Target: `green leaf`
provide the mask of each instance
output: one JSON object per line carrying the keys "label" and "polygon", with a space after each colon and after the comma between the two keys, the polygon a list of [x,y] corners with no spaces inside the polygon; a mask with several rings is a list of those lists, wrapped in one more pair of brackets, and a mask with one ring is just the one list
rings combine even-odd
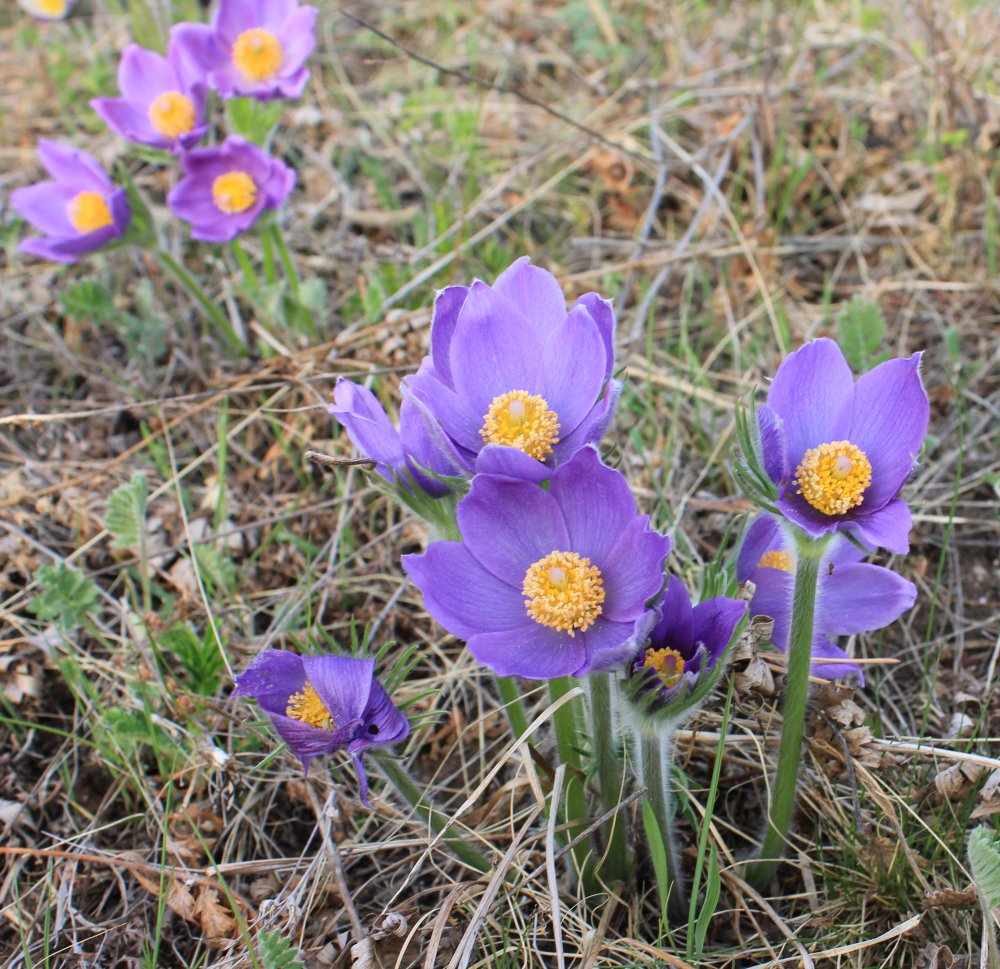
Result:
{"label": "green leaf", "polygon": [[878,305],[865,301],[856,294],[842,311],[837,320],[837,330],[840,345],[851,368],[856,372],[868,369],[876,361],[875,357],[887,329]]}
{"label": "green leaf", "polygon": [[968,844],[968,856],[974,882],[985,909],[992,909],[1000,906],[1000,839],[988,827],[980,826],[971,833]]}
{"label": "green leaf", "polygon": [[706,875],[706,884],[704,901],[696,921],[693,932],[693,952],[696,956],[701,954],[704,950],[704,944],[710,920],[715,913],[721,892],[721,881],[718,862],[718,854],[716,846],[713,841],[710,846],[710,851]]}
{"label": "green leaf", "polygon": [[28,607],[40,620],[52,622],[65,632],[81,624],[85,615],[93,609],[99,600],[100,592],[96,584],[81,573],[69,568],[63,563],[41,567],[35,579],[44,592],[32,599]]}
{"label": "green leaf", "polygon": [[227,558],[214,547],[207,545],[194,545],[193,552],[201,575],[210,593],[229,592],[235,585],[235,569],[231,560]]}
{"label": "green leaf", "polygon": [[299,289],[299,302],[305,309],[315,312],[322,312],[327,304],[327,288],[322,279],[312,278],[302,282]]}
{"label": "green leaf", "polygon": [[279,120],[283,109],[282,102],[278,100],[267,102],[248,97],[229,98],[225,103],[226,117],[230,131],[261,147],[266,147]]}
{"label": "green leaf", "polygon": [[653,866],[654,872],[659,889],[659,896],[662,905],[661,918],[663,925],[668,924],[668,895],[670,883],[669,866],[661,829],[654,810],[648,797],[644,797],[642,802],[643,818],[643,823],[646,836],[646,843]]}
{"label": "green leaf", "polygon": [[213,634],[209,628],[201,638],[185,623],[177,623],[160,636],[160,645],[171,652],[176,656],[188,677],[195,692],[203,696],[214,696],[220,687],[224,663]]}
{"label": "green leaf", "polygon": [[262,933],[259,937],[259,953],[264,969],[304,969],[302,961],[298,959],[297,954],[298,950],[291,942],[283,937],[278,930]]}
{"label": "green leaf", "polygon": [[60,294],[59,299],[66,314],[76,319],[98,322],[107,322],[113,319],[115,315],[112,293],[104,284],[92,279],[84,279],[70,285]]}
{"label": "green leaf", "polygon": [[118,487],[109,497],[105,527],[115,538],[119,547],[136,547],[141,545],[144,540],[146,527],[146,506],[148,491],[146,479],[141,473],[136,473],[129,482]]}

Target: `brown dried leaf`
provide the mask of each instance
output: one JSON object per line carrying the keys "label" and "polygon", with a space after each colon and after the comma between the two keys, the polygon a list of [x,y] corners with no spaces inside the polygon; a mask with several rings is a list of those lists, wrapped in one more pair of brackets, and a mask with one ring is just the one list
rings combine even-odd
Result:
{"label": "brown dried leaf", "polygon": [[1000,768],[990,774],[979,793],[979,797],[982,803],[973,811],[971,817],[975,819],[991,816],[1000,813]]}
{"label": "brown dried leaf", "polygon": [[960,800],[966,796],[985,770],[983,766],[965,761],[961,761],[940,772],[934,779],[934,788],[941,797],[953,801]]}
{"label": "brown dried leaf", "polygon": [[194,915],[200,923],[206,938],[209,942],[228,941],[236,936],[237,923],[229,908],[220,904],[218,892],[206,886],[201,885],[195,905]]}

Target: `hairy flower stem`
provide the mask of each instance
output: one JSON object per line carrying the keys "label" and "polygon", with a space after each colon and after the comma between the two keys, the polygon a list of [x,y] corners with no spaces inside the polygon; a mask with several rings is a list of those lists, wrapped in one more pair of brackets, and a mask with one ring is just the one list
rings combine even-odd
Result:
{"label": "hairy flower stem", "polygon": [[[623,790],[624,771],[618,752],[618,732],[616,728],[612,676],[607,673],[592,673],[584,679],[589,692],[590,736],[596,770],[596,777],[604,813],[616,810],[620,803]],[[628,878],[630,863],[624,813],[619,811],[606,822],[604,833],[604,874],[609,886],[624,883]]]}
{"label": "hairy flower stem", "polygon": [[496,679],[498,689],[513,736],[516,739],[524,735],[530,725],[522,697],[516,680],[511,677],[498,677]]}
{"label": "hairy flower stem", "polygon": [[782,729],[777,768],[771,787],[771,801],[766,832],[756,860],[747,868],[746,879],[751,886],[761,890],[767,885],[783,855],[795,803],[808,697],[816,596],[819,568],[828,539],[811,540],[799,534],[796,545],[797,561],[795,575]]}
{"label": "hairy flower stem", "polygon": [[[445,831],[449,819],[430,804],[424,793],[414,781],[398,759],[387,753],[373,750],[368,754],[375,759],[383,773],[401,795],[427,823],[436,836]],[[484,873],[491,870],[490,861],[452,830],[443,835],[441,839],[460,860],[476,870]]]}
{"label": "hairy flower stem", "polygon": [[229,319],[211,300],[200,285],[188,271],[168,253],[163,250],[157,250],[154,254],[159,263],[179,282],[202,308],[215,325],[223,338],[227,341],[231,348],[242,354],[246,353],[247,347]]}
{"label": "hairy flower stem", "polygon": [[681,925],[687,920],[687,903],[673,835],[673,805],[671,769],[673,744],[671,730],[663,730],[656,734],[641,733],[638,738],[637,749],[639,757],[639,775],[646,790],[646,796],[659,825],[667,866],[668,884],[659,886],[661,894],[661,909],[665,908],[671,918]]}
{"label": "hairy flower stem", "polygon": [[[567,766],[564,809],[557,805],[552,806],[564,819],[567,831],[567,837],[571,840],[587,827],[590,818],[579,746],[579,697],[562,704],[552,715],[560,761]],[[572,849],[573,855],[581,882],[587,895],[597,894],[600,890],[595,876],[595,860],[590,839],[584,839]],[[569,676],[548,680],[550,698],[554,703],[575,687],[575,682]]]}

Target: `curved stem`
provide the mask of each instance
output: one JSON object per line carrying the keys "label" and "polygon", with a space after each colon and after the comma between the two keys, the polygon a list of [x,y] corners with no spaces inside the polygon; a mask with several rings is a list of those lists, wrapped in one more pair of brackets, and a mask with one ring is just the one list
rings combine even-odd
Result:
{"label": "curved stem", "polygon": [[797,540],[797,557],[788,652],[789,656],[781,737],[777,768],[771,787],[771,801],[766,832],[757,859],[747,869],[746,877],[749,884],[760,890],[768,883],[783,855],[795,802],[808,697],[816,595],[819,568],[827,540],[813,541],[803,536]]}
{"label": "curved stem", "polygon": [[672,733],[663,731],[658,735],[641,734],[638,745],[640,775],[646,790],[646,795],[658,823],[667,864],[668,884],[660,885],[661,897],[661,909],[666,909],[672,919],[682,924],[687,918],[687,908],[684,898],[684,888],[673,835],[672,781],[670,771],[672,759]]}
{"label": "curved stem", "polygon": [[[623,766],[618,754],[618,732],[615,728],[615,712],[613,706],[613,683],[611,673],[593,673],[585,678],[589,694],[590,736],[596,767],[596,777],[604,812],[616,811],[621,801],[624,778]],[[604,833],[604,863],[607,880],[612,885],[627,881],[630,867],[625,814],[619,811],[606,822]]]}
{"label": "curved stem", "polygon": [[186,289],[189,294],[202,308],[232,348],[238,350],[241,354],[246,352],[246,345],[237,333],[230,320],[211,300],[200,285],[188,271],[168,253],[163,250],[156,250],[154,255],[163,267]]}
{"label": "curved stem", "polygon": [[[433,807],[426,798],[425,794],[413,780],[398,759],[380,751],[370,751],[382,771],[399,793],[427,823],[435,835],[439,835],[446,830],[449,819]],[[485,857],[456,833],[449,832],[444,834],[441,839],[458,858],[479,872],[488,872],[492,867]]]}

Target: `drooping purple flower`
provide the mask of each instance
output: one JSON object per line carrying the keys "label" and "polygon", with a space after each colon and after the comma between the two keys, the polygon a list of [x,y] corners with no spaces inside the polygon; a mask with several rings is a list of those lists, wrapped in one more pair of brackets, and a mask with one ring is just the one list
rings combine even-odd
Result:
{"label": "drooping purple flower", "polygon": [[180,160],[183,177],[168,195],[168,204],[174,214],[192,224],[191,238],[212,242],[230,241],[253,225],[263,210],[279,208],[295,184],[295,172],[279,160],[272,158],[258,147],[237,136],[230,136],[219,146],[194,149],[183,154]]}
{"label": "drooping purple flower", "polygon": [[190,148],[202,138],[208,127],[205,123],[206,85],[199,75],[193,74],[178,55],[176,44],[171,41],[166,56],[131,43],[123,52],[118,67],[118,81],[121,97],[92,99],[91,106],[112,130],[128,140],[158,148],[177,150]]}
{"label": "drooping purple flower", "polygon": [[595,448],[585,447],[552,473],[548,490],[528,481],[497,475],[477,475],[467,496],[458,505],[457,520],[462,542],[433,542],[424,554],[403,556],[404,569],[423,593],[426,608],[446,630],[464,639],[475,658],[501,675],[543,679],[607,669],[633,654],[657,618],[646,604],[663,586],[663,563],[671,545],[668,538],[650,529],[647,516],[640,516],[623,475],[602,464]]}
{"label": "drooping purple flower", "polygon": [[37,19],[44,20],[61,20],[66,18],[76,4],[77,0],[18,0],[18,5],[26,12]]}
{"label": "drooping purple flower", "polygon": [[830,339],[819,339],[790,354],[782,363],[773,380],[765,406],[758,408],[765,468],[779,488],[777,507],[784,516],[814,537],[836,530],[853,530],[864,543],[904,554],[909,548],[908,536],[912,521],[908,504],[897,496],[914,467],[929,421],[929,402],[919,372],[921,354],[884,361],[855,381],[839,346]]}
{"label": "drooping purple flower", "polygon": [[[864,682],[863,670],[833,641],[839,636],[880,629],[890,624],[914,605],[917,587],[888,568],[864,562],[866,553],[847,538],[837,535],[831,541],[820,564],[815,608],[812,675],[831,679],[854,675]],[[750,607],[752,615],[766,615],[774,620],[772,639],[774,646],[782,652],[787,651],[790,631],[796,558],[795,541],[785,533],[778,518],[762,513],[755,518],[748,529],[738,556],[737,575],[740,582],[750,580],[756,587]]]}
{"label": "drooping purple flower", "polygon": [[18,249],[57,262],[72,263],[124,234],[131,218],[126,192],[113,184],[95,158],[78,149],[43,139],[38,144],[39,158],[52,179],[15,190],[11,196],[11,204],[19,214],[46,235],[24,239]]}
{"label": "drooping purple flower", "polygon": [[401,405],[399,429],[394,428],[379,401],[369,389],[345,378],[339,378],[335,387],[333,403],[329,405],[329,411],[345,428],[356,450],[377,462],[376,472],[391,484],[400,483],[409,490],[411,482],[432,497],[441,497],[449,491],[446,485],[421,472],[422,468],[447,477],[458,473],[457,458],[448,458],[446,452],[450,445],[440,434],[437,444],[431,438],[428,426],[412,401],[404,398]]}
{"label": "drooping purple flower", "polygon": [[564,293],[553,275],[521,258],[502,273],[492,287],[482,282],[446,288],[436,298],[431,333],[431,354],[418,373],[404,380],[404,391],[417,405],[429,427],[442,428],[466,472],[497,473],[539,481],[586,444],[597,441],[608,426],[622,385],[613,378],[615,317],[610,304],[595,293],[583,294],[567,312]]}
{"label": "drooping purple flower", "polygon": [[409,733],[409,721],[394,705],[385,690],[374,677],[374,660],[336,655],[300,656],[289,651],[269,649],[259,654],[247,670],[237,676],[233,696],[252,697],[268,715],[277,731],[301,762],[306,774],[314,757],[345,749],[353,758],[357,769],[361,801],[369,807],[367,777],[360,756],[367,747],[392,743],[405,739]]}
{"label": "drooping purple flower", "polygon": [[197,72],[223,97],[248,96],[263,100],[300,97],[310,75],[305,63],[314,48],[316,7],[299,5],[298,0],[221,0],[210,25],[186,23],[176,25],[171,32],[171,38],[184,62]]}
{"label": "drooping purple flower", "polygon": [[660,618],[651,631],[648,641],[633,660],[629,668],[629,678],[638,698],[651,701],[650,710],[664,709],[676,700],[688,697],[705,678],[711,676],[728,645],[738,624],[748,609],[745,602],[724,597],[716,597],[693,606],[681,579],[671,577],[659,603]]}

